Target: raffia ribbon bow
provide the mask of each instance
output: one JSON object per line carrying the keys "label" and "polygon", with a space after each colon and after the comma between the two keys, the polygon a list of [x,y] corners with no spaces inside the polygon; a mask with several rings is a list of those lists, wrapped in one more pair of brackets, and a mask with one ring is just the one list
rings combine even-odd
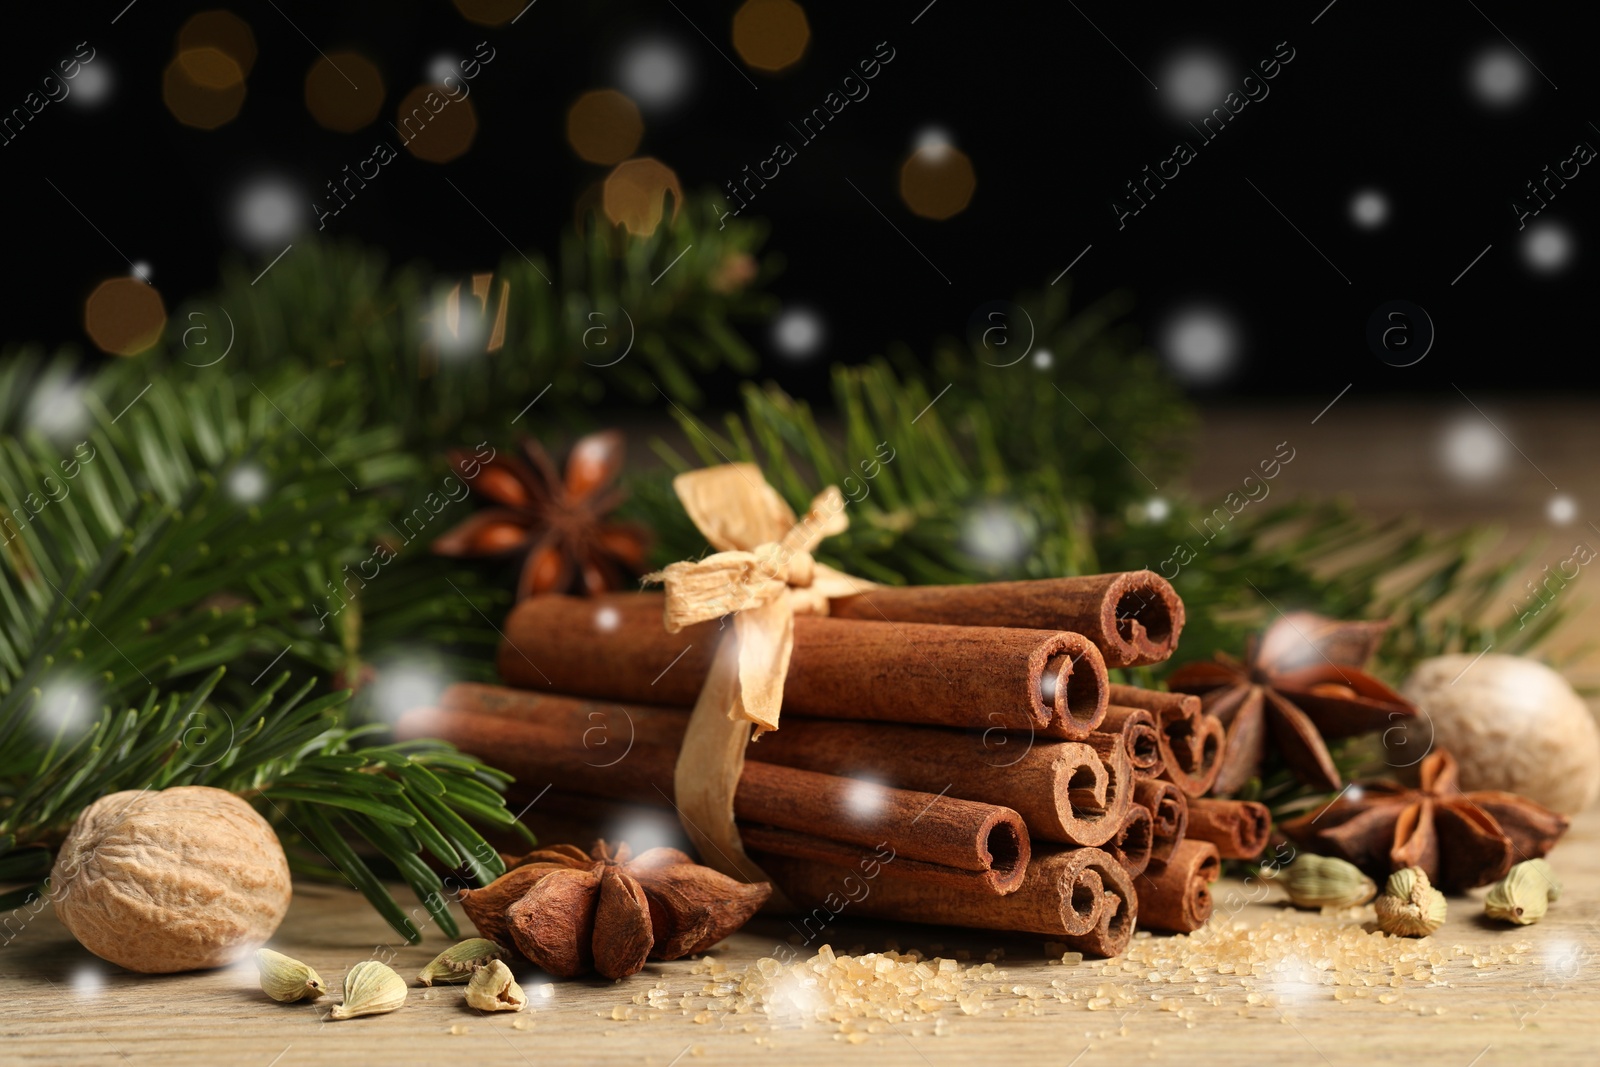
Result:
{"label": "raffia ribbon bow", "polygon": [[816,562],[811,554],[824,538],[846,530],[845,499],[835,486],[817,495],[804,516],[798,518],[753,464],[734,463],[686,473],[674,479],[674,489],[689,517],[718,552],[702,560],[675,563],[645,579],[665,584],[664,626],[668,632],[731,614],[732,630],[724,635],[693,712],[675,770],[675,790],[681,821],[706,863],[739,878],[771,881],[746,857],[733,823],[733,803],[752,726],[759,735],[778,728],[784,685],[793,646],[795,613],[827,614],[829,599],[870,589],[874,584]]}

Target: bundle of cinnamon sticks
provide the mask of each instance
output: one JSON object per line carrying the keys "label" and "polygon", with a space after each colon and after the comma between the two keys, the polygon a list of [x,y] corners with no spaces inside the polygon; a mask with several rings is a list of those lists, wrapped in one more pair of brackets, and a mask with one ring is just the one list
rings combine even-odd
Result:
{"label": "bundle of cinnamon sticks", "polygon": [[[780,728],[749,744],[733,807],[741,842],[811,927],[849,909],[852,914],[1045,934],[1090,954],[1116,955],[1139,923],[1165,930],[1192,930],[1207,921],[1219,858],[1254,856],[1265,845],[1265,809],[1242,802],[1201,799],[1217,775],[1223,728],[1201,711],[1199,698],[1110,684],[1106,668],[1152,664],[1172,655],[1183,627],[1183,605],[1168,583],[1149,571],[953,587],[883,588],[831,601],[829,616],[797,615]],[[658,595],[622,594],[594,598],[538,597],[519,603],[507,619],[497,665],[506,686],[456,684],[432,707],[412,710],[399,725],[400,737],[440,737],[510,773],[532,791],[550,783],[553,806],[577,812],[594,803],[673,806],[677,753],[723,630],[716,620],[666,633]]]}

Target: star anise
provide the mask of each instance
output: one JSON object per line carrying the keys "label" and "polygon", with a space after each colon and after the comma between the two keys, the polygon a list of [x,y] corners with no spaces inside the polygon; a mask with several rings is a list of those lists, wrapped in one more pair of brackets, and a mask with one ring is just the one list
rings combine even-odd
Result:
{"label": "star anise", "polygon": [[1281,616],[1258,641],[1252,640],[1244,663],[1219,652],[1215,662],[1186,664],[1167,680],[1171,690],[1201,694],[1204,711],[1221,719],[1227,729],[1222,765],[1213,793],[1232,793],[1258,773],[1271,744],[1300,778],[1321,789],[1337,790],[1342,782],[1324,741],[1381,730],[1416,715],[1415,707],[1375,677],[1360,669],[1376,651],[1388,622],[1345,622],[1301,612]]}
{"label": "star anise", "polygon": [[474,491],[499,505],[478,512],[433,542],[433,552],[455,557],[526,556],[517,586],[517,600],[541,593],[596,593],[623,588],[643,571],[649,542],[647,531],[637,525],[605,521],[605,517],[623,501],[623,492],[612,487],[623,465],[624,441],[620,432],[608,431],[582,437],[570,451],[563,480],[539,442],[526,438],[520,443],[525,456],[501,455],[480,463],[474,455],[458,449],[451,452],[451,463]]}
{"label": "star anise", "polygon": [[704,951],[742,926],[765,902],[772,892],[770,883],[745,884],[697,863],[676,848],[651,848],[634,858],[626,843],[612,847],[602,840],[588,853],[568,844],[529,853],[498,879],[481,889],[463,891],[459,901],[483,937],[514,945],[528,959],[554,975],[568,977],[592,970],[612,980],[639,972],[649,958],[669,960]]}
{"label": "star anise", "polygon": [[1324,810],[1303,816],[1282,826],[1286,834],[1308,847],[1342,857],[1380,879],[1392,871],[1413,866],[1422,868],[1441,890],[1454,891],[1489,884],[1503,877],[1513,863],[1544,856],[1569,826],[1567,818],[1517,794],[1488,790],[1463,793],[1459,787],[1455,760],[1447,751],[1435,750],[1420,765],[1420,786],[1415,790],[1387,780],[1354,787]]}

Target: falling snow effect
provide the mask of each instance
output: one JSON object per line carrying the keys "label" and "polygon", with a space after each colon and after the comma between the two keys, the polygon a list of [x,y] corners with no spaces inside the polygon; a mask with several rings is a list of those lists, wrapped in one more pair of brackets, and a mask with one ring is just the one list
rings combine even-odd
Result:
{"label": "falling snow effect", "polygon": [[433,705],[451,681],[435,668],[424,666],[391,666],[379,670],[378,680],[370,689],[372,709],[376,716],[391,724],[396,723],[402,715],[415,708]]}
{"label": "falling snow effect", "polygon": [[847,808],[856,818],[867,819],[875,817],[883,810],[885,799],[884,786],[880,783],[867,780],[854,780],[850,786],[845,798]]}
{"label": "falling snow effect", "polygon": [[228,477],[226,483],[227,492],[237,501],[246,504],[254,504],[264,500],[267,494],[268,482],[265,474],[260,467],[247,463],[235,469]]}
{"label": "falling snow effect", "polygon": [[241,242],[259,249],[277,252],[301,230],[310,215],[310,200],[290,183],[280,178],[262,178],[248,185],[238,194],[233,211],[234,233]]}
{"label": "falling snow effect", "polygon": [[1555,221],[1543,221],[1531,224],[1523,235],[1521,248],[1524,261],[1531,269],[1542,274],[1554,274],[1563,270],[1571,261],[1573,254],[1573,241],[1569,229]]}
{"label": "falling snow effect", "polygon": [[612,843],[623,842],[629,845],[635,856],[651,848],[660,847],[680,847],[684,835],[672,812],[649,812],[641,810],[625,821],[612,824],[604,831],[604,839]]}
{"label": "falling snow effect", "polygon": [[81,679],[70,677],[56,677],[45,682],[40,691],[36,724],[42,734],[52,737],[59,735],[70,738],[80,735],[93,721],[97,710],[94,690]]}
{"label": "falling snow effect", "polygon": [[103,992],[105,985],[104,973],[98,968],[90,965],[83,965],[73,971],[70,978],[70,984],[73,994],[78,997],[94,997]]}
{"label": "falling snow effect", "polygon": [[1552,497],[1548,502],[1546,511],[1548,520],[1552,523],[1558,525],[1570,525],[1577,516],[1577,503],[1571,496],[1564,494],[1559,494]]}
{"label": "falling snow effect", "polygon": [[1208,51],[1192,51],[1175,56],[1165,67],[1159,80],[1162,89],[1161,96],[1177,116],[1184,119],[1193,119],[1207,114],[1221,103],[1229,89],[1230,78],[1227,63],[1216,54]]}
{"label": "falling snow effect", "polygon": [[913,152],[926,153],[929,158],[936,160],[947,150],[954,146],[954,138],[946,128],[935,126],[928,126],[918,131],[913,142]]}
{"label": "falling snow effect", "polygon": [[52,439],[57,440],[79,434],[88,427],[88,413],[83,401],[84,386],[53,375],[41,380],[30,398],[27,411],[27,425]]}
{"label": "falling snow effect", "polygon": [[772,336],[775,347],[785,355],[798,358],[809,356],[817,352],[822,345],[825,332],[821,318],[812,310],[801,308],[795,308],[783,312],[774,323]]}
{"label": "falling snow effect", "polygon": [[109,100],[115,81],[111,66],[103,56],[97,55],[93,62],[81,66],[77,75],[70,83],[72,92],[66,99],[67,103],[86,109],[98,108]]}
{"label": "falling snow effect", "polygon": [[963,523],[961,541],[963,549],[974,558],[987,564],[1004,565],[1016,563],[1023,558],[1030,546],[1027,532],[1014,508],[998,503],[986,505],[970,513]]}
{"label": "falling snow effect", "polygon": [[639,104],[646,107],[667,108],[679,103],[687,94],[690,81],[690,65],[684,53],[676,44],[657,40],[636,44],[625,51],[620,62],[619,77],[623,90]]}
{"label": "falling snow effect", "polygon": [[1473,415],[1460,419],[1446,428],[1440,440],[1439,459],[1446,473],[1460,483],[1473,484],[1490,481],[1502,473],[1508,460],[1508,447],[1503,437],[1482,417]]}
{"label": "falling snow effect", "polygon": [[1161,331],[1161,350],[1173,374],[1187,384],[1201,386],[1219,383],[1230,375],[1238,363],[1240,346],[1238,330],[1231,318],[1219,310],[1211,307],[1196,307],[1181,311],[1171,317]]}
{"label": "falling snow effect", "polygon": [[1479,54],[1471,63],[1469,78],[1472,93],[1479,102],[1496,109],[1509,108],[1524,99],[1531,87],[1532,73],[1526,61],[1514,51],[1498,46]]}
{"label": "falling snow effect", "polygon": [[462,81],[458,60],[455,56],[447,54],[441,54],[430,60],[425,73],[432,83],[445,84],[446,79],[454,79],[451,83],[452,87]]}
{"label": "falling snow effect", "polygon": [[1351,218],[1359,226],[1365,229],[1376,229],[1384,225],[1388,218],[1390,211],[1388,200],[1383,194],[1375,190],[1362,190],[1352,199],[1350,207]]}

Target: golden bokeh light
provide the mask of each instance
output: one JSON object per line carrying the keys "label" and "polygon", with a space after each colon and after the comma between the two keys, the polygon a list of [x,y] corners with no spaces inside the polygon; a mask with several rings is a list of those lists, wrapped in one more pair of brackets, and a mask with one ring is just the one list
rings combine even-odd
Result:
{"label": "golden bokeh light", "polygon": [[471,147],[479,125],[470,101],[464,97],[453,98],[441,85],[425,84],[412,89],[400,103],[397,115],[396,127],[410,152],[420,160],[437,163],[446,163],[459,157]]}
{"label": "golden bokeh light", "polygon": [[643,134],[643,125],[639,110],[632,100],[620,92],[610,89],[585,92],[570,108],[567,115],[566,132],[568,142],[579,157],[591,163],[612,165],[629,158],[637,148]]}
{"label": "golden bokeh light", "polygon": [[178,33],[176,47],[178,52],[209,47],[217,50],[232,58],[238,66],[242,77],[248,77],[257,57],[257,48],[251,27],[231,12],[224,10],[211,10],[196,14],[187,21]]}
{"label": "golden bokeh light", "polygon": [[244,82],[244,71],[233,57],[215,47],[204,46],[186,49],[179,53],[178,60],[190,81],[200,88],[211,90],[228,90]]}
{"label": "golden bokeh light", "polygon": [[106,353],[122,356],[135,355],[151,347],[161,338],[166,322],[166,313],[161,296],[156,289],[136,277],[117,277],[102,282],[86,299],[84,317],[85,330],[96,346]]}
{"label": "golden bokeh light", "polygon": [[732,37],[734,48],[747,65],[770,73],[780,71],[799,61],[807,49],[810,38],[810,29],[804,10],[793,0],[745,0],[733,17]]}
{"label": "golden bokeh light", "polygon": [[975,190],[976,180],[972,163],[965,153],[951,145],[942,143],[921,147],[907,159],[900,171],[900,194],[907,207],[916,215],[940,221],[949,218],[966,208]]}
{"label": "golden bokeh light", "polygon": [[529,6],[529,0],[454,0],[454,5],[460,14],[469,21],[481,25],[495,27],[507,24]]}
{"label": "golden bokeh light", "polygon": [[683,201],[683,192],[676,174],[668,167],[653,158],[646,157],[629,160],[618,165],[605,180],[602,193],[602,207],[608,219],[615,225],[622,225],[634,236],[648,236],[654,233],[662,221],[664,196],[670,192],[673,199],[673,216],[674,220]]}
{"label": "golden bokeh light", "polygon": [[167,108],[179,122],[195,128],[209,130],[222,126],[237,117],[246,95],[242,68],[231,56],[212,46],[184,50],[171,61],[164,72],[162,96]]}
{"label": "golden bokeh light", "polygon": [[305,103],[316,122],[326,129],[346,133],[358,130],[375,120],[381,108],[385,93],[384,83],[378,68],[360,54],[352,51],[338,51],[315,60],[305,77]]}

